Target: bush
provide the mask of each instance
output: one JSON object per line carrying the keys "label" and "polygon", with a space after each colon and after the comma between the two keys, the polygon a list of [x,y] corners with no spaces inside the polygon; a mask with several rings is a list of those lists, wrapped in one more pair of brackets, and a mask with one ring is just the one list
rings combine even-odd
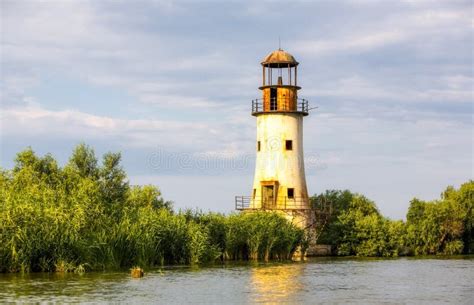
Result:
{"label": "bush", "polygon": [[313,202],[332,202],[333,212],[328,222],[322,229],[318,242],[332,245],[338,255],[379,256],[416,255],[474,253],[474,181],[466,182],[457,190],[452,187],[447,188],[439,200],[425,202],[415,198],[411,201],[407,216],[407,221],[394,221],[383,217],[377,209],[375,203],[363,196],[346,191],[331,191],[312,197]]}

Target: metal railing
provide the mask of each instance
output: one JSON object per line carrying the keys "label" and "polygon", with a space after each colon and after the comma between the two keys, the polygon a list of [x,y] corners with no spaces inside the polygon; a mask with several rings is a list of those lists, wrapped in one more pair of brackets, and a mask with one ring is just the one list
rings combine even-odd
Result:
{"label": "metal railing", "polygon": [[235,210],[255,210],[259,209],[276,210],[310,210],[311,208],[308,198],[298,197],[291,198],[285,197],[279,197],[275,199],[264,198],[260,197],[244,196],[235,196]]}
{"label": "metal railing", "polygon": [[266,110],[263,99],[258,99],[252,100],[252,114],[268,112],[297,112],[305,114],[308,114],[309,109],[309,105],[307,100],[298,98],[294,99],[279,97],[281,98],[270,98],[269,103]]}

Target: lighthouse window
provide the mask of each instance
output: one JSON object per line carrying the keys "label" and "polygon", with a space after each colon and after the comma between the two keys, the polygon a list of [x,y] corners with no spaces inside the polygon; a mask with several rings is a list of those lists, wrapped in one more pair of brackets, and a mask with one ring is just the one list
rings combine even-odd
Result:
{"label": "lighthouse window", "polygon": [[261,142],[259,141],[257,141],[257,151],[260,151],[261,149]]}
{"label": "lighthouse window", "polygon": [[292,150],[292,140],[286,140],[285,143],[286,150]]}
{"label": "lighthouse window", "polygon": [[256,190],[254,187],[253,192],[253,199],[255,199],[256,195]]}
{"label": "lighthouse window", "polygon": [[270,110],[272,111],[276,111],[278,109],[277,100],[277,89],[275,88],[270,88]]}
{"label": "lighthouse window", "polygon": [[287,197],[290,199],[294,199],[294,188],[288,188],[287,191]]}

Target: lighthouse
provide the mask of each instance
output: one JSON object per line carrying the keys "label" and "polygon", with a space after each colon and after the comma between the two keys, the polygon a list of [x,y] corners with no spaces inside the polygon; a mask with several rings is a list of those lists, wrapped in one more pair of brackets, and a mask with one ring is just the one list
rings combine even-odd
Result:
{"label": "lighthouse", "polygon": [[278,211],[300,228],[309,228],[312,223],[312,216],[305,176],[303,145],[303,120],[308,114],[308,100],[298,98],[298,91],[302,88],[298,86],[298,74],[297,69],[299,64],[293,56],[279,48],[265,57],[261,63],[262,69],[262,84],[259,88],[262,92],[261,98],[252,101],[252,115],[256,117],[256,161],[253,185],[250,196],[236,196],[235,201],[237,210],[251,211],[255,210]]}

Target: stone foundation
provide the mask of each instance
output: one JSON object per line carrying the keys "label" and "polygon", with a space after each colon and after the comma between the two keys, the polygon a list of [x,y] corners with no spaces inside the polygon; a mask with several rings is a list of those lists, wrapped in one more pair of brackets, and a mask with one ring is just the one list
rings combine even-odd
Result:
{"label": "stone foundation", "polygon": [[324,245],[318,244],[314,244],[309,246],[306,252],[306,256],[331,256],[332,254],[332,249],[331,245]]}

